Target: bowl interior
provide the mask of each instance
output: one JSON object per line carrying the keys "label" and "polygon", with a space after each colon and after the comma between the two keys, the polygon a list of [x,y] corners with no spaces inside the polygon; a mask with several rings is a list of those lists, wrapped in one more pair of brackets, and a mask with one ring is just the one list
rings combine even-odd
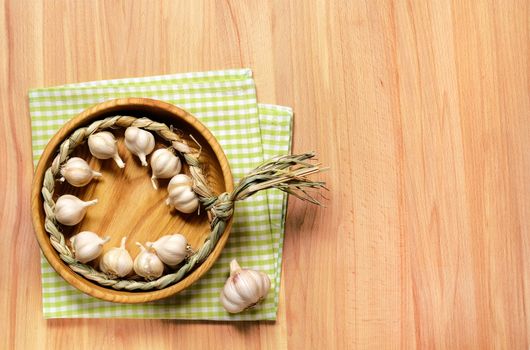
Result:
{"label": "bowl interior", "polygon": [[[169,208],[165,203],[168,179],[160,179],[158,191],[153,188],[150,181],[151,173],[150,167],[143,167],[137,157],[133,155],[126,149],[123,139],[123,129],[110,130],[118,139],[119,154],[127,165],[121,170],[113,160],[99,160],[91,155],[85,143],[77,147],[71,156],[77,156],[87,160],[92,168],[102,173],[103,177],[81,188],[77,188],[65,183],[56,182],[54,200],[63,194],[72,194],[84,200],[98,199],[98,204],[88,208],[86,216],[80,224],[70,227],[61,225],[62,231],[67,240],[80,231],[92,231],[111,238],[109,243],[104,246],[104,251],[119,245],[121,238],[127,236],[126,246],[133,258],[140,252],[135,242],[154,241],[165,234],[180,233],[184,235],[194,250],[199,249],[210,232],[208,219],[204,211],[199,214],[183,214]],[[115,115],[128,115],[138,117],[145,117],[164,123],[182,131],[182,137],[192,146],[196,142],[190,138],[191,134],[202,148],[200,159],[205,168],[209,185],[216,194],[233,190],[232,179],[225,155],[216,140],[207,129],[189,114],[171,105],[158,101],[143,99],[111,100],[91,108],[69,122],[55,135],[46,148],[38,165],[33,186],[34,222],[38,239],[45,256],[59,273],[69,282],[86,293],[108,301],[135,303],[160,299],[176,293],[190,285],[209,269],[218,256],[228,236],[229,226],[213,252],[195,271],[176,284],[161,290],[142,292],[118,291],[100,286],[73,272],[60,258],[51,245],[47,234],[44,230],[44,213],[40,193],[44,172],[51,164],[57,152],[59,144],[75,130],[96,120]],[[156,136],[157,142],[155,149],[167,147],[168,143]],[[182,158],[183,172],[189,173],[189,169]],[[96,267],[100,263],[98,259],[90,263]]]}

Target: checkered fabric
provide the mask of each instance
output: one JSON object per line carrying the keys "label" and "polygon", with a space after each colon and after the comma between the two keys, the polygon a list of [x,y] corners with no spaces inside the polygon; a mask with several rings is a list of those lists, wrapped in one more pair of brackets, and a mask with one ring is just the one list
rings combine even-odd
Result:
{"label": "checkered fabric", "polygon": [[[85,295],[65,282],[53,269],[42,256],[42,277],[43,310],[45,318],[151,318],[174,319],[241,320],[276,320],[280,282],[282,249],[286,206],[286,196],[277,190],[269,190],[238,203],[229,240],[216,264],[198,282],[179,294],[167,299],[150,303],[133,305],[110,303]],[[257,104],[255,85],[249,69],[229,70],[110,80],[73,84],[50,88],[30,90],[29,98],[32,129],[33,159],[36,164],[47,142],[64,123],[87,107],[106,100],[123,97],[145,97],[163,100],[181,107],[196,116],[212,131],[225,151],[236,181],[264,160],[270,157],[290,153],[292,110],[287,107]],[[268,274],[272,282],[272,288],[266,300],[257,307],[241,314],[231,315],[224,310],[219,301],[219,294],[228,274],[228,265],[232,258],[237,258],[242,266],[260,270]]]}

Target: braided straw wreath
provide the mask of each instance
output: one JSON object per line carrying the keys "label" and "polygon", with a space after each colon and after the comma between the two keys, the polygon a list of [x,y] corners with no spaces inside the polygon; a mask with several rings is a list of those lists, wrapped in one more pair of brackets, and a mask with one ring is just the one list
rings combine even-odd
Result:
{"label": "braided straw wreath", "polygon": [[[216,195],[209,188],[200,159],[200,152],[190,146],[174,131],[165,124],[144,117],[140,118],[129,116],[112,116],[92,123],[86,127],[79,128],[61,143],[58,154],[45,172],[42,190],[41,192],[44,200],[45,222],[45,230],[50,234],[50,242],[61,258],[74,271],[98,284],[118,290],[143,290],[162,289],[179,281],[209,256],[216,245],[234,211],[234,202],[242,200],[259,191],[271,188],[276,188],[312,203],[320,205],[320,203],[308,193],[307,189],[325,188],[323,182],[310,181],[305,176],[321,171],[319,164],[305,162],[314,158],[315,153],[309,153],[277,157],[262,164],[242,179],[231,193],[226,192]],[[152,281],[141,281],[129,279],[120,279],[110,276],[76,260],[66,241],[54,214],[55,202],[53,198],[55,185],[55,181],[59,178],[61,166],[68,160],[71,153],[93,133],[111,128],[126,128],[131,126],[154,132],[163,139],[171,144],[171,146],[186,162],[193,180],[193,189],[198,196],[203,208],[207,211],[210,224],[210,232],[201,247],[186,259],[185,263],[177,270]]]}

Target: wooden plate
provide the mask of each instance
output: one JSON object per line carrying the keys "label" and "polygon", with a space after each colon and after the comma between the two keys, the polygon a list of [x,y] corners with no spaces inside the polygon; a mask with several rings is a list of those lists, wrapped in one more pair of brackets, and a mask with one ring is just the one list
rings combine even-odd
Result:
{"label": "wooden plate", "polygon": [[[140,252],[134,242],[154,241],[162,235],[178,232],[185,235],[194,250],[200,247],[209,233],[209,223],[205,213],[187,215],[171,211],[165,204],[167,180],[160,180],[160,189],[154,190],[150,181],[151,172],[150,167],[143,167],[136,156],[132,155],[124,146],[122,128],[112,131],[118,139],[119,154],[126,164],[124,169],[119,169],[113,160],[100,160],[92,157],[86,144],[77,147],[72,155],[81,157],[89,162],[90,166],[103,174],[102,179],[92,181],[89,185],[79,188],[57,182],[54,199],[63,194],[73,194],[83,200],[98,199],[98,204],[88,208],[87,214],[81,223],[73,227],[61,226],[66,239],[79,232],[87,230],[112,238],[104,247],[104,251],[119,245],[121,238],[127,236],[127,247],[133,258]],[[216,139],[204,125],[186,111],[164,102],[142,98],[127,98],[107,101],[89,108],[64,125],[48,143],[39,161],[32,186],[32,219],[38,241],[45,256],[52,266],[66,281],[86,294],[108,301],[124,303],[141,303],[164,298],[176,294],[192,284],[208,271],[220,254],[228,238],[232,222],[232,218],[210,256],[192,272],[176,284],[160,290],[132,292],[115,290],[98,285],[73,272],[60,258],[50,242],[48,233],[44,229],[45,216],[41,191],[45,171],[50,165],[58,150],[59,145],[75,130],[96,120],[115,115],[128,115],[148,118],[171,125],[183,132],[183,137],[191,145],[195,144],[188,135],[192,135],[202,147],[200,159],[205,166],[209,185],[216,194],[233,191],[233,180],[227,159]],[[157,148],[169,145],[157,137]],[[189,171],[184,164],[184,172]],[[98,264],[97,260],[91,263]]]}

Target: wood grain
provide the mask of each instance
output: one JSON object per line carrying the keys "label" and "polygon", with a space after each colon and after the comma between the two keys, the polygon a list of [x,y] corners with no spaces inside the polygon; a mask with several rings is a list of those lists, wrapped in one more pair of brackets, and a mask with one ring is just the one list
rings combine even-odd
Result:
{"label": "wood grain", "polygon": [[[45,229],[46,216],[42,191],[46,172],[52,166],[64,141],[80,129],[105,118],[118,115],[125,116],[145,117],[182,132],[182,140],[189,145],[200,144],[201,148],[199,160],[204,166],[204,176],[212,193],[217,194],[233,191],[234,187],[232,174],[226,156],[217,140],[201,122],[186,111],[166,102],[144,98],[120,98],[103,102],[90,107],[71,119],[51,138],[43,151],[35,170],[31,194],[31,207],[34,230],[42,252],[51,265],[67,282],[87,294],[108,301],[126,303],[143,303],[166,298],[183,290],[195,282],[211,268],[219,256],[228,239],[232,224],[232,218],[228,218],[224,231],[209,254],[193,271],[176,283],[160,290],[136,291],[116,290],[99,285],[76,273],[60,258],[59,253],[52,244],[49,233]],[[64,194],[71,194],[85,201],[98,200],[97,205],[89,208],[82,222],[74,226],[58,226],[67,241],[76,234],[84,231],[103,232],[111,239],[103,248],[102,255],[111,248],[119,246],[123,236],[127,238],[127,248],[134,260],[140,250],[134,243],[153,242],[164,235],[178,233],[183,234],[194,252],[200,250],[211,231],[208,217],[204,211],[198,215],[184,215],[165,206],[167,195],[165,188],[170,179],[159,179],[159,191],[152,188],[149,168],[142,166],[138,158],[127,151],[124,141],[124,130],[117,128],[111,132],[117,139],[118,152],[127,166],[121,169],[112,161],[102,161],[92,156],[86,143],[75,148],[71,156],[80,157],[88,162],[91,168],[100,172],[102,177],[81,188],[75,188],[66,182],[55,186],[53,200]],[[157,136],[155,149],[168,147],[168,142]],[[182,172],[191,176],[189,168],[182,158]],[[99,270],[100,257],[89,264]]]}
{"label": "wood grain", "polygon": [[[0,253],[2,348],[67,348],[75,341],[78,348],[217,347],[238,349],[331,348],[528,349],[530,340],[530,167],[529,3],[525,0],[395,1],[91,1],[49,1],[11,0],[0,5],[0,178],[2,238]],[[277,323],[237,323],[113,320],[43,320],[41,314],[39,256],[30,221],[31,147],[27,88],[101,79],[234,67],[252,67],[260,101],[293,106],[295,112],[294,151],[316,150],[331,170],[323,176],[330,188],[328,207],[320,210],[295,200],[289,202],[279,314]]]}

